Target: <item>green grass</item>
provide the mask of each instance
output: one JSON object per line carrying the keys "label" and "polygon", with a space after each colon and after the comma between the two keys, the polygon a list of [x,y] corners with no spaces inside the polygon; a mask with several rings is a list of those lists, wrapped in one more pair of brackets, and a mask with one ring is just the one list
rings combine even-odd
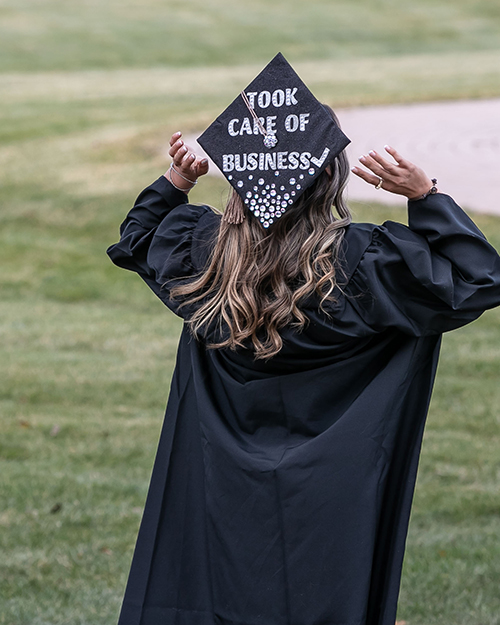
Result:
{"label": "green grass", "polygon": [[[0,1],[0,160],[1,182],[0,239],[0,571],[0,625],[105,625],[116,622],[145,496],[173,368],[180,325],[138,278],[110,265],[104,249],[117,238],[118,226],[138,192],[166,169],[165,146],[170,133],[180,128],[187,132],[201,131],[278,50],[286,55],[318,96],[335,107],[451,98],[500,96],[500,10],[497,0],[416,2],[388,0],[229,3],[219,0],[120,2]],[[399,617],[412,625],[498,625],[500,610],[499,419],[500,314],[492,310],[472,325],[446,336],[425,440],[406,557]],[[193,199],[221,206],[225,189],[219,180],[207,179],[193,192]],[[355,206],[357,220],[405,219],[400,210],[384,207]],[[476,222],[500,249],[500,220],[479,215]]]}
{"label": "green grass", "polygon": [[280,50],[294,62],[304,59],[335,59],[423,53],[428,55],[453,51],[469,51],[499,49],[500,8],[496,0],[437,2],[433,0],[327,0],[279,0],[272,2],[257,0],[249,3],[215,0],[192,0],[187,4],[178,0],[136,2],[112,0],[102,3],[91,0],[69,3],[62,0],[2,0],[0,7],[0,71],[80,70],[90,68],[145,67],[155,65],[183,66],[240,65],[251,61],[263,63]]}

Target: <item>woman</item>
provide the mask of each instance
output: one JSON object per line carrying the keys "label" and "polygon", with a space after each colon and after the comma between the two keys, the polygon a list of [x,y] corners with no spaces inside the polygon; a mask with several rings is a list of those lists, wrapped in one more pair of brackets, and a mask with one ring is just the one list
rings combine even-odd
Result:
{"label": "woman", "polygon": [[500,258],[468,216],[418,168],[387,146],[386,150],[395,161],[371,151],[352,171],[368,183],[408,198],[409,227],[393,222],[377,225],[352,223],[342,195],[349,172],[343,150],[280,219],[266,229],[234,193],[226,220],[208,207],[188,204],[187,193],[208,168],[207,161],[190,152],[177,132],[170,142],[173,167],[141,193],[121,228],[121,240],[107,251],[115,265],[137,272],[169,308],[185,319],[164,425],[119,624],[282,625],[394,625],[404,547],[422,435],[435,374],[442,333],[465,325],[500,302]]}

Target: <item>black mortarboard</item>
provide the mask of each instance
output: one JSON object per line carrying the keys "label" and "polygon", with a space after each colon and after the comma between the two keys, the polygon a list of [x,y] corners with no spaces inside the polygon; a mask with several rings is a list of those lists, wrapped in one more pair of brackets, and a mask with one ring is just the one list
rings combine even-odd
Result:
{"label": "black mortarboard", "polygon": [[250,84],[207,129],[197,140],[241,197],[246,205],[266,228],[284,213],[312,183],[325,168],[350,142],[336,124],[331,115],[313,95],[280,52]]}

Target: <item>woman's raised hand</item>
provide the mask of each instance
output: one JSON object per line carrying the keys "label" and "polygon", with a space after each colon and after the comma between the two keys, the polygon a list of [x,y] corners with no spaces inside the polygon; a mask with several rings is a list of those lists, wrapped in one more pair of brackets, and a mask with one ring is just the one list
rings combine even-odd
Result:
{"label": "woman's raised hand", "polygon": [[393,148],[385,145],[385,151],[394,158],[394,163],[383,157],[375,151],[370,151],[368,155],[361,156],[359,160],[370,172],[358,167],[353,167],[351,171],[368,183],[392,193],[403,195],[409,199],[416,199],[429,192],[433,184],[432,180],[427,176],[423,170],[404,158]]}
{"label": "woman's raised hand", "polygon": [[170,140],[170,145],[169,154],[172,158],[172,166],[164,175],[175,187],[187,193],[197,183],[197,178],[207,173],[209,168],[208,159],[197,155],[184,144],[181,131],[173,134]]}

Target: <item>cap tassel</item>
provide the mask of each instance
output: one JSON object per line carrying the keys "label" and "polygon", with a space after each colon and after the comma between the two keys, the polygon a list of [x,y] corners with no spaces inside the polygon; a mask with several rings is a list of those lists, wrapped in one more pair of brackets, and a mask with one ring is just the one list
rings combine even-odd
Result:
{"label": "cap tassel", "polygon": [[242,223],[246,217],[245,212],[245,208],[242,200],[236,191],[233,190],[233,192],[225,209],[223,216],[223,220],[230,224],[238,225]]}

